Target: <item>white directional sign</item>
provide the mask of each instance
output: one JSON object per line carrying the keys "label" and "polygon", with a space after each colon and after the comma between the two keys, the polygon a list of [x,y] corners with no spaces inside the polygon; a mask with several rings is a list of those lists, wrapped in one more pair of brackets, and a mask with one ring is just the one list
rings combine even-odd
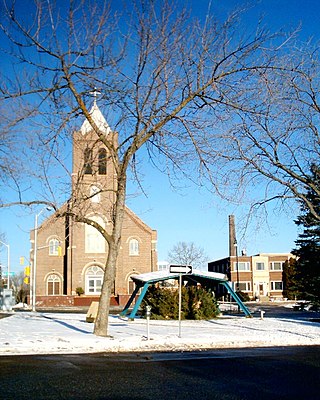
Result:
{"label": "white directional sign", "polygon": [[170,273],[175,273],[188,274],[192,274],[192,266],[174,265],[170,265]]}

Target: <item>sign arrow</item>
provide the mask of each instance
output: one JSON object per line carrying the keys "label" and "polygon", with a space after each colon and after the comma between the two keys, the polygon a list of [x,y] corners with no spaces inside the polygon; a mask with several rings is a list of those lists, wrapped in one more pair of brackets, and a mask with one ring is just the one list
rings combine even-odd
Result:
{"label": "sign arrow", "polygon": [[175,273],[188,274],[192,274],[192,266],[174,265],[170,265],[170,270],[169,268],[170,273]]}

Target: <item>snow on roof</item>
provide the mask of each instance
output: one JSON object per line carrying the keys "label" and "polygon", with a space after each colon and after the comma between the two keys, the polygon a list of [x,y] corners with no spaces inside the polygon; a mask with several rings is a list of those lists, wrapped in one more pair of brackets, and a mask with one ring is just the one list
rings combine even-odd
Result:
{"label": "snow on roof", "polygon": [[[154,282],[171,279],[175,279],[179,277],[179,273],[171,273],[168,271],[154,271],[156,272],[151,272],[138,275],[133,275],[130,277],[134,280],[142,282]],[[184,276],[193,276],[205,278],[213,280],[222,281],[227,281],[226,275],[220,273],[204,271],[193,269],[192,274],[181,274]]]}
{"label": "snow on roof", "polygon": [[[111,129],[105,119],[99,108],[95,102],[94,104],[90,111],[90,114],[98,128],[102,131],[107,135],[111,132]],[[92,131],[92,127],[87,119],[86,119],[82,125],[80,129],[80,132],[84,135],[91,131]]]}

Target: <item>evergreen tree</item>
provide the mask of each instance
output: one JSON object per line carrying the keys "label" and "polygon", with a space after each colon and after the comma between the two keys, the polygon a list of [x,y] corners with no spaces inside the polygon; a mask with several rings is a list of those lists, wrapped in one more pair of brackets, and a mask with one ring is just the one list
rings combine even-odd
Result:
{"label": "evergreen tree", "polygon": [[299,297],[298,285],[297,268],[297,263],[296,259],[292,258],[291,258],[285,262],[283,268],[282,276],[283,286],[283,297],[284,297],[290,300],[293,300]]}
{"label": "evergreen tree", "polygon": [[[182,286],[181,317],[183,319],[193,319],[197,320],[202,319],[211,319],[217,317],[219,310],[217,303],[211,291],[201,287],[193,286]],[[150,286],[142,303],[142,311],[145,315],[146,305],[151,306],[151,319],[178,319],[178,289],[173,289],[163,288],[155,286]]]}
{"label": "evergreen tree", "polygon": [[[296,242],[296,249],[292,252],[298,257],[296,266],[297,270],[296,281],[300,297],[310,301],[318,307],[320,304],[320,223],[311,212],[310,207],[306,208],[305,203],[301,206],[301,214],[295,222],[299,226],[303,227],[302,233],[300,233]],[[316,212],[320,212],[320,199],[315,190],[311,189],[309,185],[306,194],[306,200]],[[320,186],[320,170],[318,166],[314,165],[311,168],[311,174],[307,181],[312,182],[313,187],[318,190]]]}

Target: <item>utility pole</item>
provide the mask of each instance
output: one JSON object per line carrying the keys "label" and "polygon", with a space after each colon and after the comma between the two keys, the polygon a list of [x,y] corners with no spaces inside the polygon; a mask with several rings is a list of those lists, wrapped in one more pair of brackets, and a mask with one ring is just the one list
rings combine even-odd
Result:
{"label": "utility pole", "polygon": [[37,242],[38,230],[38,219],[41,214],[46,210],[51,212],[51,207],[44,207],[39,213],[35,215],[34,236],[34,256],[33,260],[32,281],[32,311],[36,311],[36,279],[37,259],[37,254],[38,246]]}
{"label": "utility pole", "polygon": [[7,278],[7,289],[10,289],[10,245],[5,243],[4,242],[0,240],[0,243],[5,246],[7,247]]}

